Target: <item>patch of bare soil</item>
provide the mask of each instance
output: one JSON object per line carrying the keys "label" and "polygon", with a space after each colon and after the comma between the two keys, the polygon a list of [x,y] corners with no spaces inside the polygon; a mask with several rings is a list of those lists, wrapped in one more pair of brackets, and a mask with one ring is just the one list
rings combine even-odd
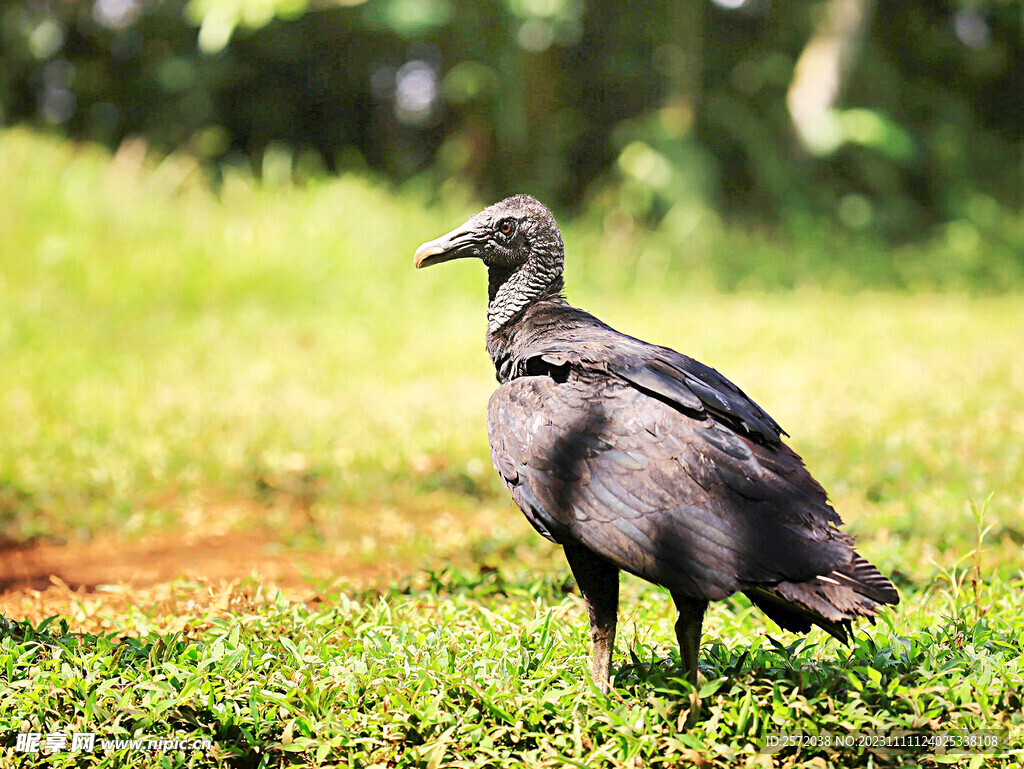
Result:
{"label": "patch of bare soil", "polygon": [[97,633],[112,625],[111,619],[133,610],[146,620],[144,624],[166,630],[186,629],[191,619],[223,610],[237,611],[273,598],[280,590],[289,600],[317,601],[331,585],[344,581],[348,586],[367,587],[398,575],[396,564],[364,565],[340,553],[295,551],[284,546],[267,530],[219,533],[199,540],[159,534],[132,542],[112,537],[61,545],[40,542],[0,549],[0,615],[10,620],[28,619],[34,623],[55,615],[67,620],[74,629]]}

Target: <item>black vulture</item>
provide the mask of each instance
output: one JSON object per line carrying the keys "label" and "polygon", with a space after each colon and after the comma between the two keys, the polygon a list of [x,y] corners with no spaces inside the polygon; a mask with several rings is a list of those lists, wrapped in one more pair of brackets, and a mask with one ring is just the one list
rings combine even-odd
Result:
{"label": "black vulture", "polygon": [[420,246],[414,255],[416,268],[465,257],[479,257],[488,268],[489,290],[487,345],[500,384],[487,405],[491,460],[518,506],[541,535],[562,546],[588,610],[592,643],[592,675],[602,691],[608,692],[618,604],[619,569],[669,589],[679,613],[675,626],[684,674],[696,685],[702,621],[708,602],[741,592],[783,628],[806,633],[813,623],[844,642],[855,617],[874,617],[880,606],[899,603],[892,583],[853,549],[852,538],[838,529],[842,521],[797,454],[782,441],[782,427],[741,390],[715,370],[673,350],[624,335],[567,302],[563,295],[564,245],[554,217],[546,207],[530,196],[518,195],[488,207],[451,232]]}

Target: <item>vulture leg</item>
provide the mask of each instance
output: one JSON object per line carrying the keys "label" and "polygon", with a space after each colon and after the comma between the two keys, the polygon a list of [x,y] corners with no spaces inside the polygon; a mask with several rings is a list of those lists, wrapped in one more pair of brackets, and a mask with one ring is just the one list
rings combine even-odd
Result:
{"label": "vulture leg", "polygon": [[610,686],[610,667],[613,651],[617,618],[619,585],[618,580],[618,568],[597,556],[584,547],[576,544],[566,544],[564,549],[569,565],[582,593],[589,616],[592,651],[591,671],[594,680],[603,693],[608,693]]}
{"label": "vulture leg", "polygon": [[699,649],[702,632],[702,623],[705,611],[708,605],[708,601],[689,597],[673,591],[672,596],[678,611],[678,618],[675,625],[675,630],[680,649],[680,656],[683,669],[688,679],[695,687],[697,686]]}

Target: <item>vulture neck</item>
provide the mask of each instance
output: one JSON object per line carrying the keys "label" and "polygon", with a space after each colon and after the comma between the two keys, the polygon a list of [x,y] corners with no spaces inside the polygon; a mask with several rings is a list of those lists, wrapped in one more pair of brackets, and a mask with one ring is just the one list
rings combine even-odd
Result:
{"label": "vulture neck", "polygon": [[493,266],[490,271],[487,346],[488,352],[494,364],[498,380],[503,383],[523,374],[523,349],[531,347],[531,341],[539,329],[533,321],[537,313],[543,314],[546,308],[569,306],[562,294],[563,280],[560,264],[547,272],[527,269],[532,265],[527,265],[514,272],[500,272]]}
{"label": "vulture neck", "polygon": [[555,298],[562,301],[563,277],[560,265],[549,265],[530,261],[516,269],[491,266],[489,273],[488,338],[517,318],[528,306],[540,300]]}

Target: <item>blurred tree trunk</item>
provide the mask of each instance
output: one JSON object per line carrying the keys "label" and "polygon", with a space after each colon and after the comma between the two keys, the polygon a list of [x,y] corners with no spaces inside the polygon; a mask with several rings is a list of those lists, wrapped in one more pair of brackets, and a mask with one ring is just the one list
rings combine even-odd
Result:
{"label": "blurred tree trunk", "polygon": [[841,95],[863,45],[864,36],[875,0],[827,0],[818,10],[820,15],[814,32],[798,59],[787,95],[787,104],[792,125],[803,148],[813,154],[825,154],[836,147],[839,139],[835,134],[835,127],[830,115]]}
{"label": "blurred tree trunk", "polygon": [[549,200],[555,199],[564,181],[564,175],[560,161],[561,142],[555,131],[557,123],[555,115],[558,109],[558,99],[557,68],[551,47],[541,51],[522,54],[525,72],[524,81],[526,88],[524,110],[526,140],[521,156],[517,159],[519,166],[529,168],[529,182],[538,194]]}
{"label": "blurred tree trunk", "polygon": [[703,90],[703,74],[705,35],[704,12],[705,0],[688,0],[684,2],[668,0],[665,7],[665,18],[670,31],[668,37],[670,44],[681,52],[682,64],[669,80],[665,103],[666,110],[663,120],[667,127],[676,127],[680,132],[682,138],[690,138],[694,120],[700,108]]}

